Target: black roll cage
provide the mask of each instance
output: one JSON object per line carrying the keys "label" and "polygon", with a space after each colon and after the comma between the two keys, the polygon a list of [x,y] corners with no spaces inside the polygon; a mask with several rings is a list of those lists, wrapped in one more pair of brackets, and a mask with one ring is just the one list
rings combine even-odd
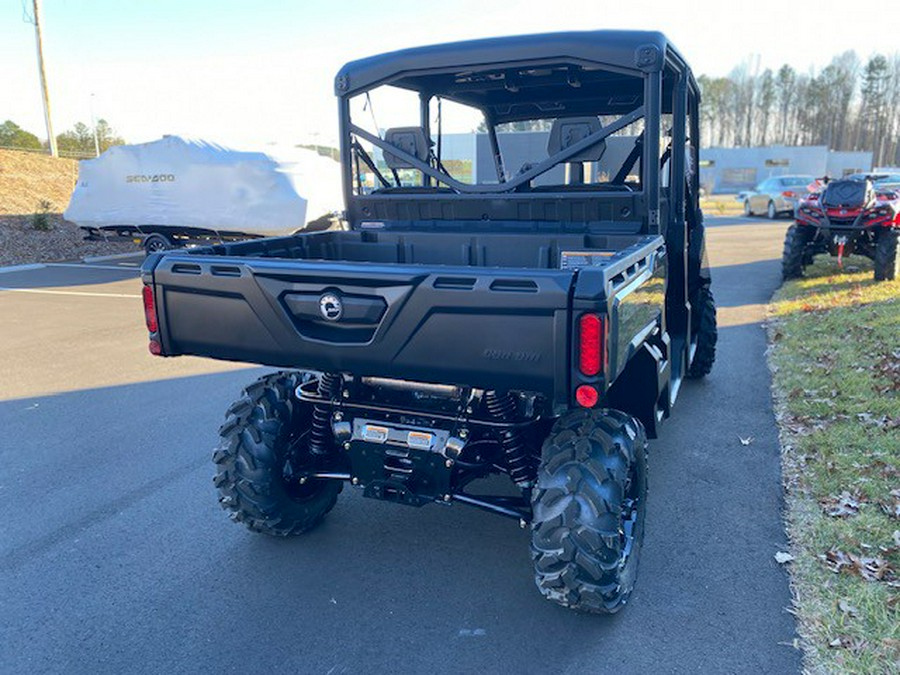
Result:
{"label": "black roll cage", "polygon": [[[516,189],[641,118],[645,120],[643,135],[636,147],[642,168],[641,190],[626,193],[641,202],[633,216],[640,218],[639,231],[644,234],[664,234],[674,229],[671,245],[684,246],[686,193],[692,210],[698,209],[699,181],[699,88],[687,64],[662,34],[636,31],[597,31],[593,32],[491,39],[405,50],[346,64],[334,82],[339,105],[341,154],[345,202],[351,227],[379,210],[371,205],[402,201],[410,204],[429,199],[460,203],[460,212],[466,214],[478,211],[471,199],[486,204],[492,195],[538,200],[585,199],[585,193],[562,190],[537,194],[522,194]],[[642,103],[620,114],[619,118],[588,137],[506,181],[496,130],[497,124],[524,118],[508,114],[494,115],[500,106],[482,108],[499,183],[466,185],[433,165],[407,153],[351,122],[349,99],[389,83],[419,93],[421,125],[430,139],[430,99],[436,97],[454,100],[454,96],[424,86],[437,78],[461,69],[469,73],[500,71],[507,68],[544,67],[551,61],[575,63],[642,79]],[[423,174],[422,187],[432,186],[432,180],[451,189],[438,192],[425,190],[416,194],[378,193],[358,196],[353,193],[354,167],[359,165],[359,138],[393,154]],[[661,208],[660,172],[646,169],[659,164],[660,120],[664,111],[673,115],[672,148],[684,147],[688,138],[694,139],[690,146],[692,173],[688,177],[684,152],[671,152],[669,187],[683,185],[685,189],[670,190],[666,211]],[[613,199],[626,192],[597,192],[598,198]],[[363,151],[361,160],[371,169],[375,164]],[[374,175],[387,186],[387,179],[376,170]],[[490,61],[492,54],[503,55],[503,60]],[[634,165],[634,152],[625,161]],[[549,43],[558,51],[548,55]],[[629,48],[633,62],[626,63]]]}
{"label": "black roll cage", "polygon": [[[555,154],[510,180],[506,180],[496,184],[465,184],[455,179],[447,173],[435,168],[352,123],[348,125],[349,131],[401,159],[426,175],[448,186],[458,193],[481,194],[509,192],[543,174],[581,152],[593,147],[612,134],[628,126],[643,117],[644,108],[641,106],[576,143]],[[495,136],[493,126],[488,132]]]}

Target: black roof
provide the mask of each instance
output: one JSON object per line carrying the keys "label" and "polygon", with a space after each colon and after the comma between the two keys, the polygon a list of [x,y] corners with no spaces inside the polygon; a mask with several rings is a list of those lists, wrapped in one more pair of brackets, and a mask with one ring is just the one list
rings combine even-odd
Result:
{"label": "black roof", "polygon": [[[685,62],[663,34],[653,31],[599,30],[595,31],[565,32],[482,39],[406,49],[374,56],[348,63],[338,73],[335,80],[335,93],[339,96],[349,96],[385,83],[419,91],[431,91],[477,105],[481,102],[453,96],[451,92],[443,91],[448,75],[465,71],[480,71],[535,64],[572,63],[589,67],[594,64],[637,74],[661,70],[667,58],[685,70]],[[445,81],[439,79],[442,72]]]}

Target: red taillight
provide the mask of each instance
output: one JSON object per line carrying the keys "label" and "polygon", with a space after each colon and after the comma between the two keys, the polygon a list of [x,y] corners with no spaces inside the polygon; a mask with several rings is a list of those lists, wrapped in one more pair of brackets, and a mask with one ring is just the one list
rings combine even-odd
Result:
{"label": "red taillight", "polygon": [[579,321],[579,369],[585,376],[594,376],[600,373],[605,364],[605,327],[603,319],[597,314],[584,314]]}
{"label": "red taillight", "polygon": [[162,348],[160,343],[156,340],[150,340],[149,345],[149,350],[151,354],[156,355],[162,355]]}
{"label": "red taillight", "polygon": [[145,314],[145,320],[147,328],[150,333],[154,333],[158,332],[158,325],[155,307],[155,300],[152,288],[150,285],[144,285],[142,294]]}
{"label": "red taillight", "polygon": [[792,191],[784,191],[783,193],[782,191],[782,196],[786,198],[795,198],[796,194]]}
{"label": "red taillight", "polygon": [[581,385],[576,390],[575,395],[577,403],[584,408],[591,408],[595,406],[599,399],[599,393],[595,387],[588,385]]}

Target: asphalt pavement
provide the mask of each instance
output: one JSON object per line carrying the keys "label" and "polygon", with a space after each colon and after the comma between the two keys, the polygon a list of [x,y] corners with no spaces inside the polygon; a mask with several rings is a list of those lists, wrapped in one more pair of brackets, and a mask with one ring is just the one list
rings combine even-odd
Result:
{"label": "asphalt pavement", "polygon": [[216,502],[210,457],[226,407],[263,369],[191,358],[161,359],[148,355],[135,261],[0,271],[0,622],[0,673],[247,673],[792,673],[800,670],[787,576],[772,556],[784,547],[779,455],[765,355],[764,306],[779,282],[778,260],[786,222],[711,217],[708,238],[721,326],[717,364],[707,380],[685,384],[671,418],[650,448],[650,491],[644,548],[636,590],[628,607],[615,617],[581,616],[544,600],[533,586],[526,533],[513,522],[458,505],[416,509],[367,500],[348,487],[322,526],[305,536],[285,541],[255,535],[230,522]]}

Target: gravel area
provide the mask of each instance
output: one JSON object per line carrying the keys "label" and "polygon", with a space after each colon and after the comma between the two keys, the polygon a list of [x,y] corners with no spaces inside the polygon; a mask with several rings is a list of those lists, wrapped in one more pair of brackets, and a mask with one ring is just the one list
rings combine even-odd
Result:
{"label": "gravel area", "polygon": [[[53,158],[41,154],[0,149],[0,266],[81,259],[86,256],[107,255],[141,250],[139,246],[130,242],[96,242],[84,241],[84,234],[76,225],[63,219],[62,213],[67,206],[77,177],[78,167],[77,161],[63,158]],[[34,214],[45,211],[49,228],[44,231],[34,229]]]}
{"label": "gravel area", "polygon": [[60,214],[48,214],[47,218],[50,225],[49,231],[34,230],[32,222],[33,216],[8,216],[0,215],[0,266],[45,262],[72,260],[80,260],[86,256],[98,256],[141,251],[140,245],[129,242],[84,241],[84,234],[76,225],[63,219]]}

